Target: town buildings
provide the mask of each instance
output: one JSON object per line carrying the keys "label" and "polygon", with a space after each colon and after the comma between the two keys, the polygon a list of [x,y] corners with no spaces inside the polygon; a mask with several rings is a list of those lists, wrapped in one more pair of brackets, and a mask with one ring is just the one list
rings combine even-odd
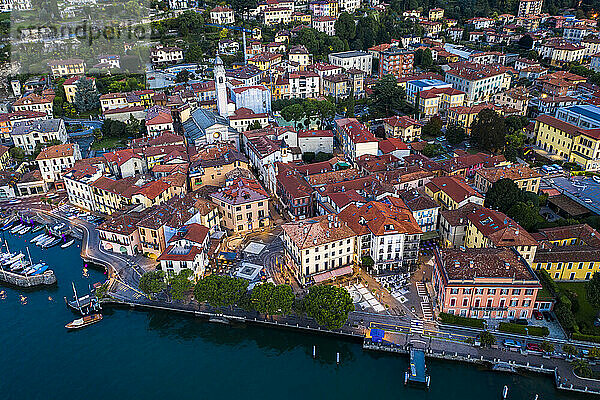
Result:
{"label": "town buildings", "polygon": [[352,265],[354,257],[356,234],[349,226],[334,215],[330,214],[300,221],[283,224],[283,239],[285,250],[286,264],[299,282],[304,285],[325,282],[339,276],[351,274],[353,270]]}
{"label": "town buildings", "polygon": [[436,251],[433,278],[433,283],[436,293],[436,302],[440,311],[465,317],[478,318],[505,319],[510,318],[531,318],[537,294],[542,287],[537,277],[533,271],[514,250],[506,248],[479,248],[477,249],[443,249]]}
{"label": "town buildings", "polygon": [[262,186],[256,180],[244,178],[239,178],[229,183],[227,183],[225,187],[210,195],[213,202],[218,206],[220,215],[225,227],[236,233],[241,232],[253,231],[263,228],[268,228],[271,224],[271,219],[269,211],[269,196]]}

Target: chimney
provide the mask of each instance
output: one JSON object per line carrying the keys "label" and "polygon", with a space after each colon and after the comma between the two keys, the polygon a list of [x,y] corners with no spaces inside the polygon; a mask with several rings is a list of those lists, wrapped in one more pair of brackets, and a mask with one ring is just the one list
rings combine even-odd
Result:
{"label": "chimney", "polygon": [[470,260],[469,263],[470,268],[474,268],[474,261],[472,260]]}

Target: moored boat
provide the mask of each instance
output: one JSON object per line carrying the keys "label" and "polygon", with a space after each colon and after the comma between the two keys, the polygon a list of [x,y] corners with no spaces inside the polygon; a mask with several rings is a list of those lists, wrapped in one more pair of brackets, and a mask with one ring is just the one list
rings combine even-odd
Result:
{"label": "moored boat", "polygon": [[61,245],[61,248],[66,248],[73,244],[74,243],[74,239],[72,239],[67,242]]}
{"label": "moored boat", "polygon": [[49,268],[47,264],[42,264],[41,266],[31,273],[31,275],[38,275],[44,273]]}
{"label": "moored boat", "polygon": [[45,249],[52,247],[60,243],[61,239],[55,238],[53,240],[43,245],[42,248]]}
{"label": "moored boat", "polygon": [[31,226],[27,226],[25,227],[18,232],[21,236],[22,235],[29,232],[31,230]]}
{"label": "moored boat", "polygon": [[32,229],[32,233],[35,233],[44,229],[46,227],[42,224],[36,226]]}
{"label": "moored boat", "polygon": [[93,324],[98,322],[102,320],[102,314],[93,314],[89,315],[86,315],[81,318],[75,320],[65,325],[65,328],[72,330],[79,329]]}
{"label": "moored boat", "polygon": [[43,233],[41,234],[40,234],[36,236],[32,239],[31,238],[30,243],[34,244],[38,241],[40,240],[45,236],[47,236]]}

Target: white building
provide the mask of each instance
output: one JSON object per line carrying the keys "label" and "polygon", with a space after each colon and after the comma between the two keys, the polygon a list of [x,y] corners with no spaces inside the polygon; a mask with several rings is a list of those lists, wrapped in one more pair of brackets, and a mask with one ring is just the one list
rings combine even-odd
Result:
{"label": "white building", "polygon": [[352,265],[354,254],[356,234],[345,222],[341,221],[334,215],[330,214],[303,221],[287,223],[283,225],[283,240],[285,248],[286,264],[291,268],[299,282],[304,285],[319,283],[341,276],[353,273]]}
{"label": "white building", "polygon": [[452,88],[465,92],[467,96],[467,100],[473,103],[477,103],[487,101],[493,94],[509,89],[511,82],[511,76],[508,68],[498,65],[486,65],[467,63],[458,63],[454,68],[446,72],[445,81],[452,84]]}
{"label": "white building", "polygon": [[39,169],[45,182],[55,182],[62,179],[63,173],[72,168],[77,160],[81,159],[81,155],[78,144],[73,144],[69,143],[46,147],[42,150],[36,158]]}
{"label": "white building", "polygon": [[364,71],[367,75],[371,75],[372,69],[372,61],[373,55],[367,52],[355,50],[329,54],[329,62],[334,65],[344,68],[345,70],[352,69],[358,69]]}
{"label": "white building", "polygon": [[290,90],[290,98],[315,98],[319,96],[320,92],[320,82],[319,75],[311,71],[298,71],[300,72],[290,73],[288,78]]}
{"label": "white building", "polygon": [[225,25],[234,24],[235,22],[234,12],[231,8],[224,6],[217,6],[210,11],[211,22],[215,24]]}
{"label": "white building", "polygon": [[64,143],[67,141],[67,133],[63,119],[49,119],[47,120],[38,120],[19,122],[15,122],[11,135],[14,145],[23,149],[27,155],[33,154],[37,144],[43,144],[55,140]]}
{"label": "white building", "polygon": [[312,28],[324,33],[330,36],[335,36],[335,22],[338,18],[331,16],[322,16],[320,17],[316,17],[312,19]]}
{"label": "white building", "polygon": [[378,141],[372,133],[362,124],[354,118],[344,118],[335,120],[335,129],[337,138],[346,156],[353,160],[365,154],[377,155],[379,150]]}
{"label": "white building", "polygon": [[64,173],[63,177],[69,203],[86,210],[95,210],[93,191],[91,184],[103,175],[104,167],[102,163],[92,163],[85,159],[79,161],[69,170]]}
{"label": "white building", "polygon": [[158,45],[151,49],[150,56],[152,63],[157,64],[168,64],[170,63],[175,64],[183,61],[183,49],[176,47],[169,47]]}
{"label": "white building", "polygon": [[232,101],[235,103],[236,109],[243,108],[247,108],[256,113],[271,113],[271,94],[269,89],[262,85],[253,85],[255,86],[234,87],[230,92]]}
{"label": "white building", "polygon": [[161,268],[169,277],[178,274],[183,270],[188,269],[192,271],[192,277],[197,278],[202,277],[209,262],[207,254],[209,248],[210,242],[209,228],[197,223],[193,223],[183,227],[168,241],[168,246],[164,251],[157,259],[161,263]]}
{"label": "white building", "polygon": [[299,132],[298,133],[298,145],[302,153],[311,152],[316,154],[320,152],[333,154],[334,145],[334,133],[330,130],[304,130]]}
{"label": "white building", "polygon": [[540,15],[542,10],[543,0],[520,0],[519,3],[518,13],[517,16],[520,17],[528,17]]}

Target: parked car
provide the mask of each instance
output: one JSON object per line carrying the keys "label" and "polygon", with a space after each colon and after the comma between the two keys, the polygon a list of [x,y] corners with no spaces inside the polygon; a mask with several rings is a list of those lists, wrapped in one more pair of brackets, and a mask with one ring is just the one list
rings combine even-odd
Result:
{"label": "parked car", "polygon": [[531,352],[535,352],[542,353],[544,352],[540,345],[539,345],[535,343],[528,343],[526,347],[527,351]]}
{"label": "parked car", "polygon": [[542,313],[538,310],[534,310],[533,313],[534,318],[537,320],[542,320],[543,318],[543,317]]}
{"label": "parked car", "polygon": [[552,322],[554,321],[554,317],[552,316],[551,312],[547,311],[543,311],[542,313],[546,321]]}
{"label": "parked car", "polygon": [[505,339],[503,342],[504,346],[510,348],[514,348],[519,349],[523,347],[523,344],[520,342],[516,340],[510,339]]}

